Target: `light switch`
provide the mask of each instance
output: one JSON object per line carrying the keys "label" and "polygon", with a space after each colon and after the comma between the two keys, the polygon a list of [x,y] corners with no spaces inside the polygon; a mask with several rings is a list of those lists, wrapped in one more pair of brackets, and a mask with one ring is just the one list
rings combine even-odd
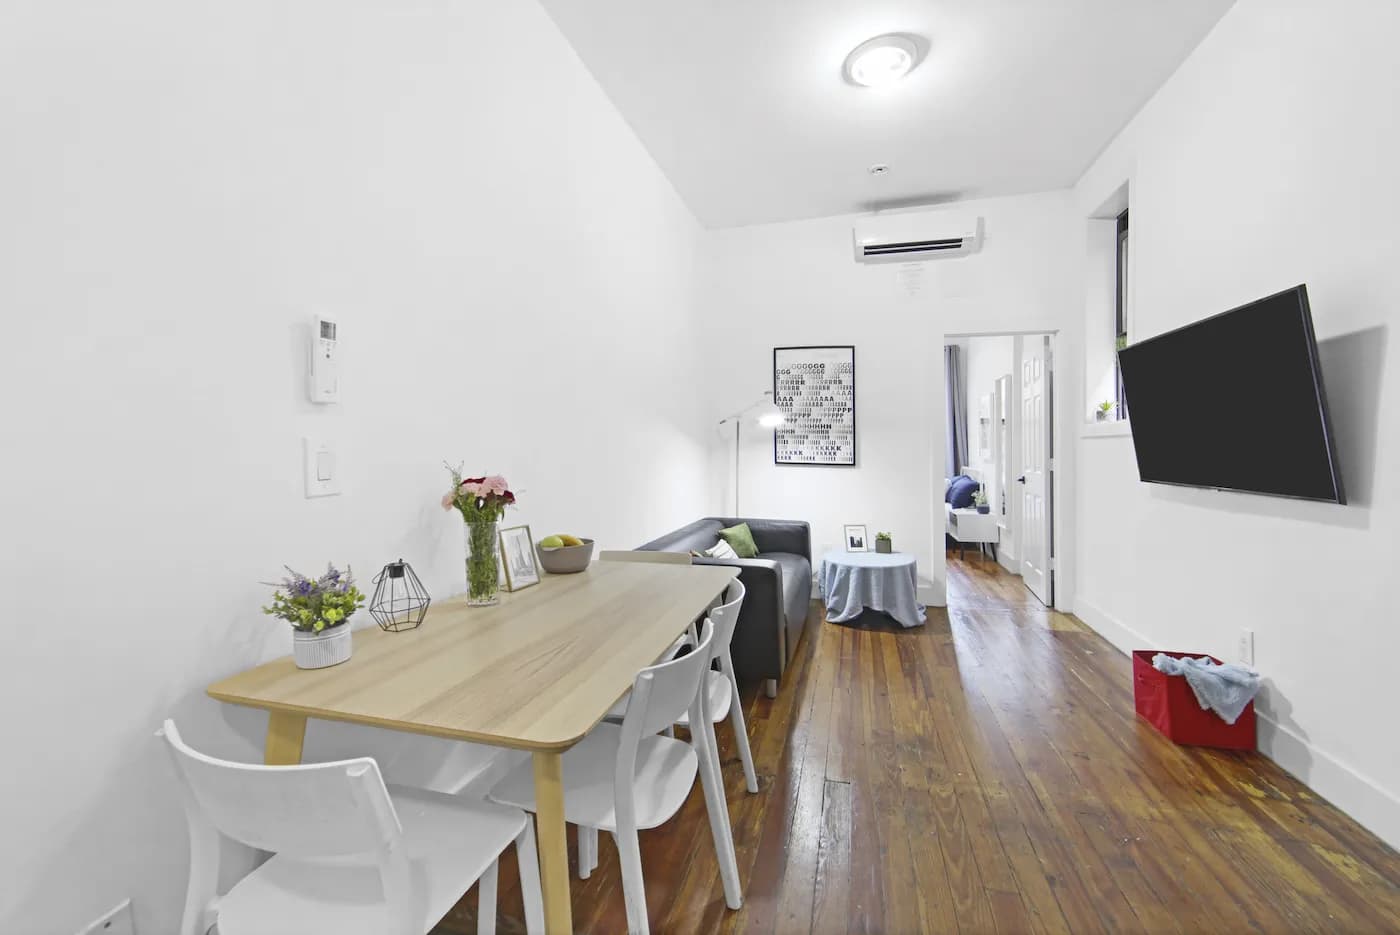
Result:
{"label": "light switch", "polygon": [[335,443],[327,439],[309,436],[303,438],[305,497],[310,498],[338,495],[342,492],[342,488]]}

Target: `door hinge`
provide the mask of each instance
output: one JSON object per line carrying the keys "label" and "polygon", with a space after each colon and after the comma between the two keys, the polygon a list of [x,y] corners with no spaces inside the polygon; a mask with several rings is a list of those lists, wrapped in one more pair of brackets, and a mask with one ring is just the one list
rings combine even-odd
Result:
{"label": "door hinge", "polygon": [[1053,472],[1056,470],[1056,459],[1052,457],[1052,458],[1047,459],[1047,463],[1046,466],[1048,471]]}

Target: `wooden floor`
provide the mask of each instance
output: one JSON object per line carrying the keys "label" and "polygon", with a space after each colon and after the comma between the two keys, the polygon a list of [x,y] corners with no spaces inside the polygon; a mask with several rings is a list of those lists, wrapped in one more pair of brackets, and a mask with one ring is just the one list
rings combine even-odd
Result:
{"label": "wooden floor", "polygon": [[[930,608],[927,627],[905,632],[879,621],[856,628],[813,621],[775,701],[750,686],[744,696],[761,789],[748,795],[727,723],[718,727],[745,898],[741,911],[726,910],[699,787],[673,822],[641,836],[651,928],[656,933],[1175,932],[1400,932],[1400,856],[1261,756],[1174,747],[1133,715],[1129,660],[1074,618],[1045,610],[1015,577],[973,554],[962,563],[950,555],[948,610]],[[604,834],[598,870],[589,881],[572,881],[576,931],[612,935],[627,930],[615,852]],[[499,932],[523,932],[516,866],[502,865]],[[474,933],[475,894],[468,894],[437,932]]]}

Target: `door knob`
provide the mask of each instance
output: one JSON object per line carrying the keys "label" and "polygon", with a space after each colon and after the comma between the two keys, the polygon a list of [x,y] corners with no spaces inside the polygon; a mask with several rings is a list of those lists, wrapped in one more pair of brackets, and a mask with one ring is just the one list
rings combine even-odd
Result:
{"label": "door knob", "polygon": [[1024,475],[1022,475],[1017,478],[1017,482],[1021,484],[1025,484],[1026,480]]}

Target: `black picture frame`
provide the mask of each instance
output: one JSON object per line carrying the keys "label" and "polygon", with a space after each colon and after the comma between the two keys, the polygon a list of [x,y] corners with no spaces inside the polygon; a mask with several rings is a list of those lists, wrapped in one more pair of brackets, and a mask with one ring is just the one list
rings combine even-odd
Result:
{"label": "black picture frame", "polygon": [[774,464],[782,466],[831,467],[858,467],[858,449],[855,345],[802,345],[777,347],[773,348],[773,400],[782,409],[781,396],[779,392],[779,356],[781,352],[804,351],[819,351],[823,352],[844,351],[849,353],[851,388],[850,418],[851,430],[850,460],[830,461],[782,460],[779,455],[779,443],[784,427],[779,425],[774,431]]}

